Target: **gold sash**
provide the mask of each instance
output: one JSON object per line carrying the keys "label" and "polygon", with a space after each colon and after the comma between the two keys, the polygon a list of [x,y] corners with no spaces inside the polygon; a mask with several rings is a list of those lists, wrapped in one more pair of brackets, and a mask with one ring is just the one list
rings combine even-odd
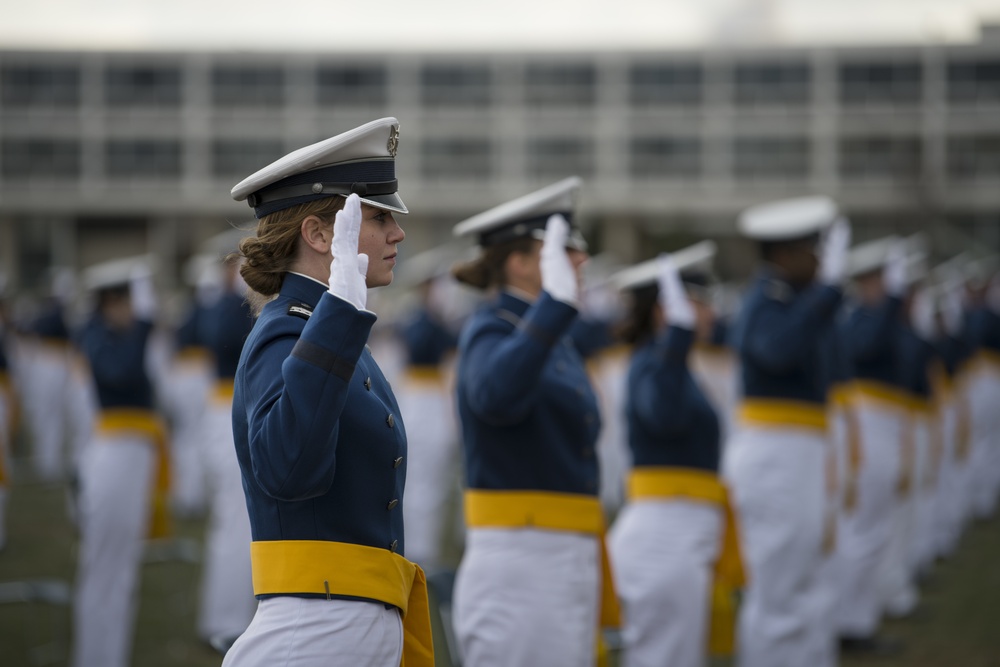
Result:
{"label": "gold sash", "polygon": [[312,540],[284,540],[280,541],[255,541],[250,544],[254,595],[309,594],[348,596],[375,600],[398,607],[403,619],[404,641],[401,667],[434,667],[434,657],[426,581],[422,569],[398,554],[383,549],[347,543]]}
{"label": "gold sash", "polygon": [[746,423],[789,427],[795,426],[818,430],[826,430],[827,424],[826,405],[802,401],[778,399],[752,398],[743,401],[738,408],[739,417]]}

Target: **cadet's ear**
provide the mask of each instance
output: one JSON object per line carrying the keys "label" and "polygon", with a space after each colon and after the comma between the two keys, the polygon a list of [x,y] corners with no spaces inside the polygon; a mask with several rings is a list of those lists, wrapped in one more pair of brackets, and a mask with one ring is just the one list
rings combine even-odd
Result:
{"label": "cadet's ear", "polygon": [[300,228],[300,233],[304,243],[318,253],[327,254],[331,253],[332,233],[332,226],[315,215],[309,215],[302,220]]}

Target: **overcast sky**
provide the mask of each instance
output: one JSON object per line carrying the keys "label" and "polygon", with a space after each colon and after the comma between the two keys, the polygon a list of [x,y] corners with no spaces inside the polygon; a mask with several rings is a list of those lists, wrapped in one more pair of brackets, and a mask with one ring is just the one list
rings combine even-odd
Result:
{"label": "overcast sky", "polygon": [[1000,21],[1000,0],[445,0],[292,0],[281,2],[221,0],[0,0],[0,48],[276,50],[375,52],[409,50],[638,50],[691,47],[740,42],[796,44],[975,41],[980,20]]}

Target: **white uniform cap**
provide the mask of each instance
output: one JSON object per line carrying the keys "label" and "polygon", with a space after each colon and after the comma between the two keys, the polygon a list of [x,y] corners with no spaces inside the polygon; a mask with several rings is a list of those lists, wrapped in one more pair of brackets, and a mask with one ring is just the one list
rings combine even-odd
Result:
{"label": "white uniform cap", "polygon": [[892,246],[901,240],[896,236],[889,236],[859,244],[851,248],[848,260],[848,275],[854,277],[866,274],[881,269],[886,263],[889,251]]}
{"label": "white uniform cap", "polygon": [[83,272],[83,285],[89,290],[96,291],[127,286],[135,278],[152,275],[155,264],[155,258],[149,254],[145,254],[112,260],[90,266]]}
{"label": "white uniform cap", "polygon": [[[669,254],[677,270],[681,275],[695,273],[710,274],[712,270],[712,263],[717,250],[715,242],[710,240],[706,240]],[[633,290],[656,283],[659,273],[658,258],[653,258],[622,270],[611,277],[611,281],[620,291]]]}
{"label": "white uniform cap", "polygon": [[577,195],[583,183],[579,177],[573,176],[473,216],[457,224],[452,231],[458,237],[477,235],[479,246],[487,247],[524,237],[542,239],[548,218],[555,214],[561,214],[568,221],[571,231],[566,245],[585,252],[587,245],[573,220]]}
{"label": "white uniform cap", "polygon": [[830,226],[840,215],[836,203],[830,198],[823,196],[811,196],[777,201],[749,207],[740,214],[737,225],[740,234],[748,238],[760,241],[791,241],[805,238],[818,233]]}
{"label": "white uniform cap", "polygon": [[394,163],[399,139],[399,123],[395,118],[387,117],[371,122],[325,140],[296,150],[249,176],[232,189],[231,194],[236,201],[247,200],[258,218],[280,210],[311,201],[333,196],[357,193],[363,202],[377,208],[405,214],[408,210],[398,194]]}

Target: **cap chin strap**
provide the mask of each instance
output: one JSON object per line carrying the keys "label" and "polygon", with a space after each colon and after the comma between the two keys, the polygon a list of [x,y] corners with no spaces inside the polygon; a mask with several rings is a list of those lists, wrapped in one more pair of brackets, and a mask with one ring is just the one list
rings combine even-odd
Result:
{"label": "cap chin strap", "polygon": [[398,181],[394,179],[389,181],[375,182],[317,182],[283,187],[250,194],[247,198],[247,202],[252,209],[271,202],[303,196],[314,195],[344,195],[357,194],[362,198],[368,196],[393,194],[398,191]]}

